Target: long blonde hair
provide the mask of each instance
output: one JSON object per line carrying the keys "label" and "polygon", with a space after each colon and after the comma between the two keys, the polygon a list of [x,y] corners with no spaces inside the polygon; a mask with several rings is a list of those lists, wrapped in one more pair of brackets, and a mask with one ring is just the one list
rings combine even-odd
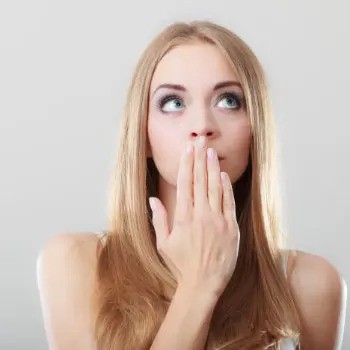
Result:
{"label": "long blonde hair", "polygon": [[240,79],[246,99],[246,107],[252,130],[252,140],[248,168],[235,184],[234,189],[238,222],[241,234],[239,254],[236,267],[231,279],[219,300],[214,311],[205,349],[253,349],[270,348],[279,349],[281,338],[288,337],[299,340],[300,320],[282,268],[282,248],[286,241],[281,224],[274,135],[274,126],[264,72],[255,55],[245,42],[230,30],[210,21],[193,21],[189,23],[177,22],[168,26],[148,45],[137,64],[128,93],[118,140],[118,151],[111,183],[108,231],[106,242],[99,255],[96,275],[99,294],[98,301],[98,315],[95,326],[95,333],[98,349],[104,350],[121,349],[149,349],[164,318],[177,286],[176,281],[157,252],[155,238],[148,201],[148,196],[158,196],[158,172],[152,159],[147,157],[148,142],[147,131],[148,99],[151,79],[158,63],[167,52],[176,46],[200,41],[215,45],[228,60]]}

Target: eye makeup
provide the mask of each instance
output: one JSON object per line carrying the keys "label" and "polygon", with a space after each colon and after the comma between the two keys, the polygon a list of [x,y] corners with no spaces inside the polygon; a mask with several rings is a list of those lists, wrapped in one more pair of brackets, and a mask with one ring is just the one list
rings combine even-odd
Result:
{"label": "eye makeup", "polygon": [[[238,110],[245,106],[245,99],[241,95],[236,92],[224,92],[224,93],[220,95],[217,99],[217,103],[223,99],[231,99],[235,101],[236,107],[230,108],[226,108],[224,109]],[[167,94],[165,95],[160,97],[156,102],[157,107],[162,111],[162,110],[165,104],[170,101],[178,101],[183,104],[183,100],[179,95],[175,94]],[[165,113],[170,113],[167,111],[163,111]]]}
{"label": "eye makeup", "polygon": [[[238,110],[242,108],[243,107],[245,102],[243,97],[238,94],[235,92],[225,92],[218,97],[218,101],[222,100],[223,99],[232,99],[236,101],[236,103],[237,107],[231,109],[233,109]],[[228,108],[230,109],[232,108]]]}
{"label": "eye makeup", "polygon": [[178,101],[182,101],[182,98],[179,96],[175,94],[167,94],[157,100],[157,107],[160,109],[162,109],[166,103],[173,100]]}

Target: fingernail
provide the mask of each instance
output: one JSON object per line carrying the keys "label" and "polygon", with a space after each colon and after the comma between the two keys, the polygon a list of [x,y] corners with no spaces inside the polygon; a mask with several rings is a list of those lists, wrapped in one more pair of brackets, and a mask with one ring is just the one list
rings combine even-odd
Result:
{"label": "fingernail", "polygon": [[153,211],[155,210],[156,206],[156,202],[154,198],[150,197],[149,198],[149,203],[152,210]]}
{"label": "fingernail", "polygon": [[207,154],[209,159],[214,159],[214,150],[212,148],[208,148],[207,150]]}

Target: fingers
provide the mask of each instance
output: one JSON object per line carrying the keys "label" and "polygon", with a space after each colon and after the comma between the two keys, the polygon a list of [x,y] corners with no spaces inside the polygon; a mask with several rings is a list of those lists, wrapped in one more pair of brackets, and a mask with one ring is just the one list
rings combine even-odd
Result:
{"label": "fingers", "polygon": [[222,180],[220,174],[220,167],[216,152],[212,149],[214,155],[210,158],[210,148],[207,153],[205,137],[201,137],[203,143],[197,142],[194,145],[189,141],[186,148],[189,151],[184,151],[181,157],[179,167],[177,181],[177,197],[174,217],[174,221],[182,221],[191,214],[193,208],[202,211],[208,208],[217,213],[226,214],[227,219],[231,219],[235,218],[235,204],[233,194],[232,185],[226,173],[227,179]]}
{"label": "fingers", "polygon": [[192,143],[188,141],[186,148],[181,157],[179,167],[177,181],[177,194],[176,207],[174,217],[175,220],[185,217],[193,207],[193,162],[194,152]]}
{"label": "fingers", "polygon": [[207,172],[206,139],[204,136],[201,136],[198,142],[195,143],[195,148],[194,171],[194,208],[199,210],[203,210],[208,205],[207,188]]}
{"label": "fingers", "polygon": [[208,148],[207,153],[207,160],[208,182],[208,199],[210,207],[212,211],[218,213],[222,213],[222,197],[223,193],[221,180],[220,175],[220,167],[218,159],[216,152],[213,148]]}
{"label": "fingers", "polygon": [[227,221],[230,225],[233,223],[237,223],[236,218],[236,209],[234,195],[231,182],[229,177],[227,173],[223,172],[221,172],[221,180],[223,188],[223,214]]}

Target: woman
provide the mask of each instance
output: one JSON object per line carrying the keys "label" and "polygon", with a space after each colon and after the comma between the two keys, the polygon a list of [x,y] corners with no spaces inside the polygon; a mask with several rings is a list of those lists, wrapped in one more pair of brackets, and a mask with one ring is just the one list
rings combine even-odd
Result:
{"label": "woman", "polygon": [[46,331],[52,349],[253,349],[308,349],[327,350],[340,348],[343,331],[346,287],[337,270],[324,258],[303,252],[287,250],[279,214],[273,121],[263,69],[249,47],[231,31],[209,21],[196,21],[189,23],[178,22],[168,27],[154,39],[146,49],[137,66],[128,92],[111,192],[109,230],[98,236],[93,233],[57,235],[44,246],[38,262],[39,285]]}

